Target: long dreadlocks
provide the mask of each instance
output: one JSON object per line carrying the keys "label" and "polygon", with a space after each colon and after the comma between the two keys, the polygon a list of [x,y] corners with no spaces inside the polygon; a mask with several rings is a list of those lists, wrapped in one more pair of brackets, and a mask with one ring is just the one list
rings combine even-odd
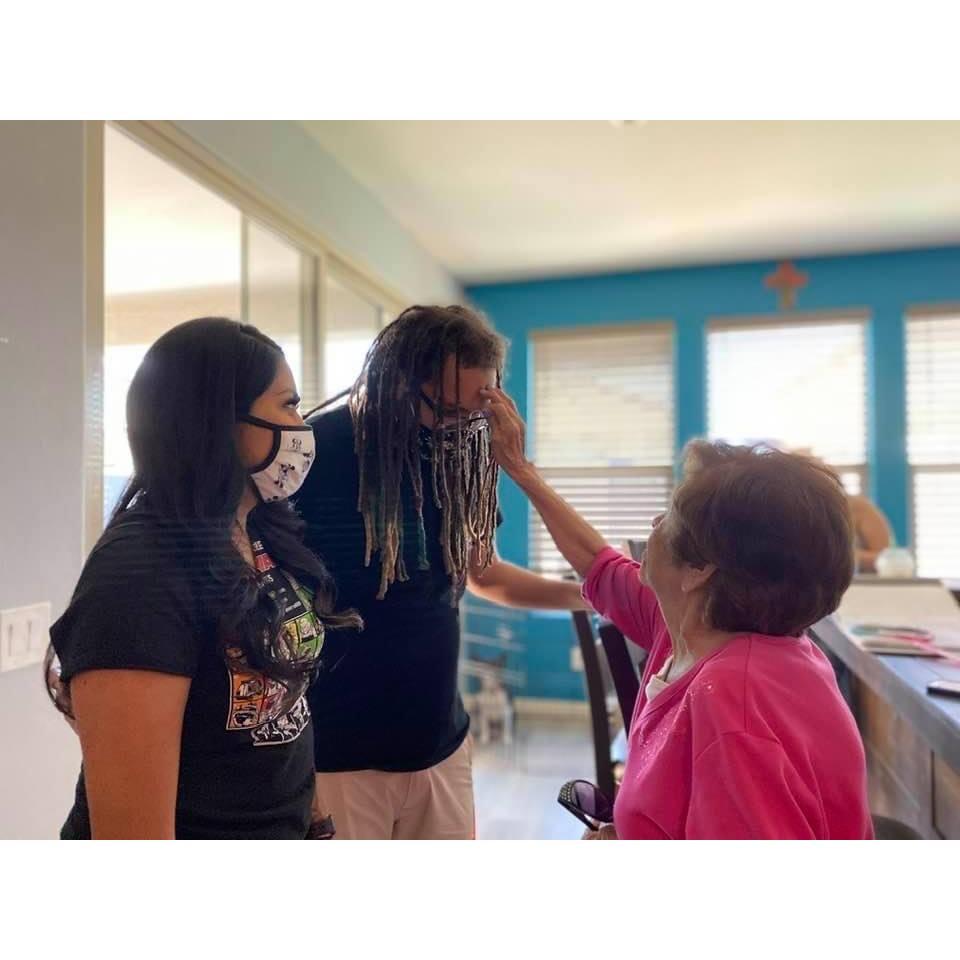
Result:
{"label": "long dreadlocks", "polygon": [[[391,582],[408,580],[404,554],[401,485],[405,477],[411,482],[417,527],[417,563],[420,570],[429,569],[423,513],[424,495],[420,455],[432,459],[432,495],[442,517],[441,539],[445,569],[454,586],[462,582],[472,558],[485,569],[492,559],[497,507],[497,467],[489,451],[489,431],[465,420],[459,411],[459,368],[495,367],[499,386],[505,351],[504,341],[479,314],[463,306],[411,306],[381,332],[369,350],[362,371],[349,396],[359,468],[358,510],[363,514],[366,541],[364,565],[369,565],[375,552],[380,551],[381,573],[378,598],[383,598]],[[429,452],[421,453],[420,390],[426,384],[432,385],[435,398],[441,398],[445,363],[449,356],[456,362],[457,426],[444,427],[441,417],[435,415]]]}

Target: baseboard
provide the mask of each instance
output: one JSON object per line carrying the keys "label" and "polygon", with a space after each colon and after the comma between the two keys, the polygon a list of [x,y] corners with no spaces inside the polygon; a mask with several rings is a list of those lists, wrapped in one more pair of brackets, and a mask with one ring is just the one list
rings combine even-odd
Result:
{"label": "baseboard", "polygon": [[515,709],[518,715],[585,718],[589,717],[589,704],[585,701],[548,698],[519,697],[514,700]]}
{"label": "baseboard", "polygon": [[[546,698],[522,697],[515,697],[513,703],[515,712],[518,717],[527,716],[577,718],[589,718],[589,706],[586,701]],[[475,708],[475,694],[464,694],[462,698],[468,713]]]}

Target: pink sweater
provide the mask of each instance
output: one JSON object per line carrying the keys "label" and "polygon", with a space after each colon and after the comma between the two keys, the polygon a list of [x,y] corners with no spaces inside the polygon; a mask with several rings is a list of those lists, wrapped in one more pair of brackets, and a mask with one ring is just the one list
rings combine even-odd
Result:
{"label": "pink sweater", "polygon": [[615,826],[620,839],[872,839],[863,748],[854,720],[841,696],[828,661],[808,638],[741,634],[700,662],[648,703],[643,692],[651,675],[659,671],[672,650],[669,635],[654,593],[639,581],[640,566],[609,547],[596,556],[582,591],[595,610],[611,619],[628,638],[650,651],[632,721],[624,779],[615,802]]}

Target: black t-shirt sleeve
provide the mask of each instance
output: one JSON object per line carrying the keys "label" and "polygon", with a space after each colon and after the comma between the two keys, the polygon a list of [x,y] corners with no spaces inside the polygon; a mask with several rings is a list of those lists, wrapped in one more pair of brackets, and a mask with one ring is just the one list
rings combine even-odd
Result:
{"label": "black t-shirt sleeve", "polygon": [[98,555],[91,556],[68,610],[51,628],[51,640],[61,663],[61,676],[66,681],[76,674],[93,669],[143,669],[191,677],[196,674],[200,651],[197,628],[175,572],[129,562],[128,551],[113,550],[108,546]]}

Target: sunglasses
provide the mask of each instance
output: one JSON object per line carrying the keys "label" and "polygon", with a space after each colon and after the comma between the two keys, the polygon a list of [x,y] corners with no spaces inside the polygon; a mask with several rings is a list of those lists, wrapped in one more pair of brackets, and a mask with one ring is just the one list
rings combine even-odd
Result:
{"label": "sunglasses", "polygon": [[588,781],[579,779],[566,782],[561,788],[558,797],[558,803],[575,816],[591,829],[596,830],[601,824],[613,822],[613,805],[605,795],[593,784]]}

